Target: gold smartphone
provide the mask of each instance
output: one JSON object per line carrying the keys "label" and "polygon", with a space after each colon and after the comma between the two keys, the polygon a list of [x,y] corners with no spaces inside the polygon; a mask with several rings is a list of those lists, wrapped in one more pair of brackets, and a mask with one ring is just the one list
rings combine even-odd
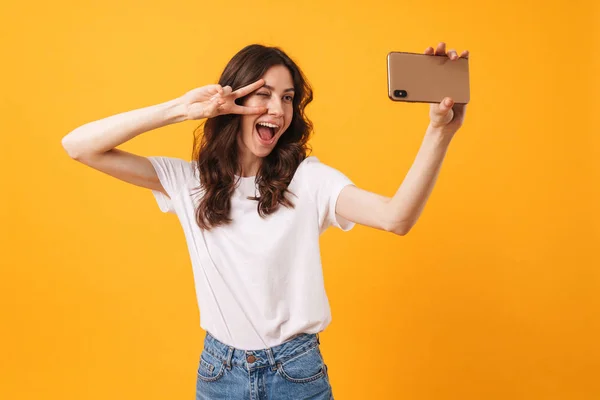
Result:
{"label": "gold smartphone", "polygon": [[458,104],[465,104],[469,102],[470,98],[469,73],[469,65],[467,57],[453,60],[446,56],[431,55],[403,52],[390,52],[387,57],[388,95],[391,100],[407,102],[440,103],[444,97],[450,97]]}

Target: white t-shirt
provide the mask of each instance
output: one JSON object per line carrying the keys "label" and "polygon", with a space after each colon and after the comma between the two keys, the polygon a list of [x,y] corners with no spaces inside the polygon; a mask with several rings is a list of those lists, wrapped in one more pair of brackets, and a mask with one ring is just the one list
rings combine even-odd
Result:
{"label": "white t-shirt", "polygon": [[320,162],[315,156],[305,159],[299,166],[288,188],[295,196],[287,195],[296,208],[280,207],[276,212],[263,219],[257,213],[257,201],[246,199],[259,194],[253,177],[241,177],[231,200],[231,224],[205,231],[196,224],[195,208],[198,203],[198,190],[192,190],[200,185],[194,163],[171,157],[149,157],[169,198],[159,191],[152,191],[162,212],[176,213],[183,228],[191,259],[202,328],[222,342],[239,349],[256,350],[278,345],[299,333],[319,333],[331,322],[330,308],[324,286],[319,243],[319,235],[332,225],[346,231],[351,229],[355,224],[335,214],[336,201],[341,190],[352,183],[344,174]]}

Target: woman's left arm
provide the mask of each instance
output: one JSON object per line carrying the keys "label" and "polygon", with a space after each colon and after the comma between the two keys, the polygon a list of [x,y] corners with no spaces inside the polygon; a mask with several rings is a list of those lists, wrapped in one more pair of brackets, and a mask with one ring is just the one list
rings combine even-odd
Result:
{"label": "woman's left arm", "polygon": [[[354,186],[348,186],[341,191],[336,204],[336,213],[345,218],[356,223],[388,231],[401,235],[407,234],[417,221],[422,212],[435,184],[444,159],[453,136],[463,124],[467,105],[461,104],[455,104],[451,98],[445,97],[441,103],[430,104],[430,122],[415,160],[404,180],[395,195],[391,198],[372,193]],[[445,43],[438,43],[435,53],[431,46],[424,53],[431,55],[445,55],[456,61],[459,57],[454,49],[449,50],[446,54]],[[460,57],[468,58],[468,51],[464,50]]]}

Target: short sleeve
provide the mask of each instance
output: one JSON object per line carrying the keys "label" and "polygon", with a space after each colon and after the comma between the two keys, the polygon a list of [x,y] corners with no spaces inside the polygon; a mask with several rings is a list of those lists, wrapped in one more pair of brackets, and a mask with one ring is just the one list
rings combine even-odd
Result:
{"label": "short sleeve", "polygon": [[341,172],[332,167],[320,162],[316,157],[312,156],[304,160],[302,165],[303,171],[302,176],[311,196],[316,203],[321,234],[330,226],[334,226],[348,232],[356,224],[342,217],[335,212],[338,197],[343,188],[349,185],[353,185],[353,182]]}
{"label": "short sleeve", "polygon": [[193,168],[192,163],[178,158],[154,156],[155,157],[147,157],[153,166],[163,187],[169,196],[165,196],[162,192],[154,190],[152,192],[156,200],[161,211],[165,213],[176,213],[174,199],[187,189],[189,180],[193,177]]}

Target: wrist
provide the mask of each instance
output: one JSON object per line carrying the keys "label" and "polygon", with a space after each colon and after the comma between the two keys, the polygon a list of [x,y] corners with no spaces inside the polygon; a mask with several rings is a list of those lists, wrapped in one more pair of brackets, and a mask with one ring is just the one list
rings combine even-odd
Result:
{"label": "wrist", "polygon": [[453,132],[449,132],[442,127],[438,127],[434,126],[430,123],[427,128],[425,137],[432,141],[438,145],[443,146],[448,146],[453,138],[454,134]]}
{"label": "wrist", "polygon": [[166,119],[169,124],[185,121],[188,119],[187,112],[187,107],[183,101],[179,98],[177,98],[163,103],[163,108],[164,114]]}

